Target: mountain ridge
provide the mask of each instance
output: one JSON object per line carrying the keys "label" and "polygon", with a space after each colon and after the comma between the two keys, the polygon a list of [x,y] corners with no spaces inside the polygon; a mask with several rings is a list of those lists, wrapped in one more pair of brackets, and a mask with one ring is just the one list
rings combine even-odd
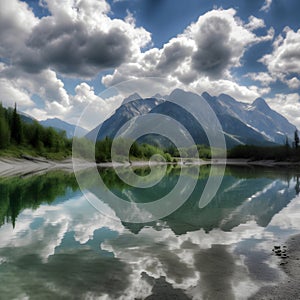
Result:
{"label": "mountain ridge", "polygon": [[[215,113],[219,120],[223,129],[227,145],[229,148],[239,144],[268,145],[284,144],[287,136],[291,141],[293,137],[296,127],[292,124],[282,115],[270,108],[266,101],[260,97],[256,99],[251,103],[240,102],[228,95],[223,93],[218,96],[212,96],[205,91],[201,96],[205,99]],[[118,108],[112,116],[96,127],[86,135],[86,138],[100,140],[107,136],[113,138],[118,130],[122,126],[133,117],[140,116],[150,113],[161,113],[177,120],[192,131],[192,136],[196,143],[202,143],[207,144],[207,138],[204,133],[190,116],[185,113],[181,107],[175,107],[171,100],[175,95],[179,95],[187,100],[190,97],[200,97],[200,95],[178,89],[172,92],[165,100],[154,98],[143,98],[132,100],[138,96],[137,92],[124,100],[122,105]],[[101,133],[97,132],[101,126]],[[129,98],[131,101],[124,101]],[[147,142],[152,139],[147,138]]]}
{"label": "mountain ridge", "polygon": [[[107,136],[113,138],[119,129],[128,121],[134,117],[140,116],[148,113],[151,109],[163,101],[155,98],[144,98],[146,99],[140,98],[142,99],[132,100],[121,105],[110,118],[106,120],[102,123],[98,125],[93,129],[86,135],[87,138],[93,140],[102,140]],[[100,127],[101,131],[99,132]],[[111,125],[114,124],[114,126]]]}
{"label": "mountain ridge", "polygon": [[[264,135],[266,139],[277,144],[284,144],[286,135],[290,139],[292,139],[296,127],[292,124],[284,117],[280,114],[272,109],[270,107],[264,99],[260,97],[254,100],[251,104],[237,101],[232,97],[225,94],[221,94],[221,95],[213,97],[215,101],[219,102],[219,111],[213,108],[217,114],[221,112],[228,114],[237,118],[245,124],[260,133]],[[212,102],[205,93],[204,98],[209,101],[210,106]],[[232,101],[228,101],[229,98]],[[223,98],[226,96],[226,99]]]}
{"label": "mountain ridge", "polygon": [[56,118],[49,118],[45,120],[39,121],[40,124],[45,127],[52,127],[57,130],[60,131],[65,131],[68,138],[73,138],[75,133],[75,128],[76,130],[77,137],[82,137],[88,133],[88,130],[85,129],[81,127],[77,126],[77,130],[76,127],[76,125],[72,124],[55,117]]}

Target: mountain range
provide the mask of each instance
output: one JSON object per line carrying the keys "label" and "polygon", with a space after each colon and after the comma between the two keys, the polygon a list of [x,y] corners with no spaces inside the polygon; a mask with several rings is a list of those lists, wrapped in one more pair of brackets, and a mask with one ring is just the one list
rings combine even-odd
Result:
{"label": "mountain range", "polygon": [[[131,97],[125,98],[122,104],[115,112],[112,116],[101,124],[100,124],[86,135],[87,138],[93,140],[102,140],[107,136],[113,138],[116,134],[119,129],[128,121],[135,117],[147,114],[153,109],[163,103],[165,103],[163,99],[152,98],[148,98],[144,99],[143,98],[132,100],[132,99],[139,94],[135,94]],[[99,131],[100,127],[102,129]]]}
{"label": "mountain range", "polygon": [[[44,127],[51,127],[57,131],[65,131],[66,133],[67,138],[73,138],[74,136],[76,125],[71,124],[62,120],[58,118],[49,118],[45,120],[39,121],[27,114],[22,112],[19,112],[21,119],[26,123],[31,124],[35,122],[37,122]],[[79,126],[78,125],[76,135],[77,133],[77,137],[81,137],[85,136],[88,132],[89,131]]]}
{"label": "mountain range", "polygon": [[[51,127],[59,131],[65,131],[67,136],[67,138],[73,138],[75,131],[76,125],[71,124],[64,121],[58,118],[51,118],[41,121],[39,121],[40,124],[45,127]],[[76,131],[77,137],[82,137],[88,133],[88,131],[87,130],[83,128],[78,126]]]}
{"label": "mountain range", "polygon": [[[115,112],[112,116],[96,127],[85,136],[90,139],[101,140],[107,136],[113,138],[121,127],[132,118],[153,113],[162,114],[176,120],[186,128],[197,144],[204,144],[208,145],[208,139],[202,127],[191,114],[178,105],[173,102],[172,99],[180,99],[180,101],[189,101],[190,97],[199,98],[199,110],[201,110],[201,96],[202,96],[211,107],[218,119],[222,127],[228,149],[239,144],[266,145],[273,145],[284,144],[287,138],[292,142],[296,127],[280,114],[270,108],[264,99],[258,97],[252,104],[241,102],[226,94],[221,94],[218,96],[211,96],[206,92],[200,95],[176,89],[168,96],[163,97],[158,94],[150,98],[144,99],[135,93],[124,100],[122,104]],[[156,135],[148,135],[140,139],[141,142],[146,142],[164,147],[168,146],[167,140]],[[133,123],[129,126],[138,126]],[[159,122],[156,126],[160,126]]]}

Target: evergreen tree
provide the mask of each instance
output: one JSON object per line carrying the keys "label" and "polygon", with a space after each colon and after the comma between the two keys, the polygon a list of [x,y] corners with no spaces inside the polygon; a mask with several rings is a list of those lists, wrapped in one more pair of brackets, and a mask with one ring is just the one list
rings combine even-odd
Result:
{"label": "evergreen tree", "polygon": [[299,141],[298,130],[296,129],[294,134],[294,138],[295,148],[297,149],[299,145]]}
{"label": "evergreen tree", "polygon": [[23,131],[22,124],[20,116],[17,112],[17,106],[15,102],[15,106],[12,114],[11,127],[11,137],[14,142],[18,145],[22,143],[23,141]]}
{"label": "evergreen tree", "polygon": [[289,141],[287,135],[285,137],[285,146],[286,148],[290,148]]}
{"label": "evergreen tree", "polygon": [[5,149],[8,145],[9,147],[10,137],[10,132],[8,123],[5,115],[5,111],[2,105],[2,103],[0,103],[0,149]]}

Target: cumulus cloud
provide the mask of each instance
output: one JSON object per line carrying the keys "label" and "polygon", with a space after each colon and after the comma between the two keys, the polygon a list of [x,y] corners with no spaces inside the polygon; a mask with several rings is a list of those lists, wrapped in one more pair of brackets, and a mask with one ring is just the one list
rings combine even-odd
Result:
{"label": "cumulus cloud", "polygon": [[30,108],[24,111],[39,120],[57,117],[63,119],[72,124],[77,124],[80,116],[85,109],[89,117],[88,119],[86,118],[80,122],[80,126],[90,130],[92,129],[109,117],[114,110],[119,107],[123,99],[122,95],[117,95],[106,98],[96,95],[92,86],[84,82],[83,82],[75,87],[75,95],[68,95],[68,104],[57,101],[45,101],[45,106],[43,109],[37,108]]}
{"label": "cumulus cloud", "polygon": [[[1,58],[10,58],[12,59],[16,56],[20,54],[20,49],[24,49],[24,44],[26,39],[30,33],[33,26],[37,24],[38,20],[25,2],[23,2],[16,0],[2,0],[0,3],[0,38],[1,42],[0,47],[0,54]],[[16,12],[18,16],[16,18]]]}
{"label": "cumulus cloud", "polygon": [[[252,95],[252,100],[259,95],[257,92],[245,87],[239,87],[232,78],[230,70],[235,67],[241,66],[241,59],[246,51],[251,45],[273,39],[274,33],[274,29],[270,28],[265,36],[258,36],[251,31],[265,26],[264,21],[254,17],[249,17],[249,24],[244,24],[240,19],[236,18],[236,11],[233,9],[224,10],[220,9],[215,9],[199,17],[197,21],[186,28],[184,32],[173,38],[160,49],[153,48],[139,55],[135,61],[131,61],[123,64],[119,67],[111,74],[104,76],[102,81],[106,86],[110,86],[125,80],[142,77],[149,77],[156,76],[166,78],[171,82],[172,87],[176,81],[178,85],[188,85],[192,87],[201,87],[205,81],[205,90],[213,90],[221,83],[222,88],[229,87],[221,92],[231,92],[235,90],[232,96],[245,94]],[[196,91],[203,91],[201,88]],[[240,93],[235,91],[240,89]]]}
{"label": "cumulus cloud", "polygon": [[286,84],[287,84],[289,88],[294,89],[298,89],[300,86],[300,80],[296,77],[292,77],[294,78],[288,79],[286,80]]}
{"label": "cumulus cloud", "polygon": [[264,28],[265,26],[264,20],[262,19],[257,18],[253,16],[250,16],[249,19],[249,23],[245,25],[246,28],[250,30],[255,30],[259,28]]}
{"label": "cumulus cloud", "polygon": [[59,79],[54,71],[47,69],[37,74],[27,74],[27,76],[24,74],[15,80],[19,83],[19,85],[25,88],[26,86],[30,90],[35,94],[40,95],[44,99],[51,102],[56,101],[62,105],[67,106],[70,104],[69,100],[69,96],[64,88],[64,84],[61,79]]}
{"label": "cumulus cloud", "polygon": [[292,78],[288,78],[289,75],[293,75],[300,76],[300,57],[299,53],[300,43],[300,29],[296,32],[288,27],[286,27],[284,31],[285,36],[280,35],[273,43],[273,52],[262,57],[259,61],[267,66],[269,73],[273,76],[284,82],[291,88],[299,88],[299,78],[293,76]]}
{"label": "cumulus cloud", "polygon": [[111,96],[107,98],[102,97],[95,94],[93,87],[84,82],[80,84],[75,88],[76,95],[71,97],[72,106],[69,112],[64,117],[72,123],[76,124],[78,120],[78,116],[81,114],[84,109],[90,118],[81,121],[82,126],[88,129],[92,129],[109,117],[112,112],[118,107],[120,106],[123,99],[120,95]]}
{"label": "cumulus cloud", "polygon": [[93,32],[88,32],[84,24],[77,23],[60,26],[53,20],[46,18],[39,23],[39,25],[34,28],[32,33],[27,42],[28,50],[27,55],[21,57],[19,63],[20,66],[29,72],[39,72],[45,68],[52,67],[59,73],[82,77],[90,77],[95,75],[102,70],[116,67],[128,59],[131,53],[130,44],[131,42],[128,36],[119,28],[111,28],[107,33],[100,30]]}
{"label": "cumulus cloud", "polygon": [[34,103],[31,99],[31,95],[25,90],[24,89],[20,89],[16,86],[14,85],[8,80],[1,78],[0,79],[0,89],[1,93],[0,100],[5,106],[13,106],[16,101],[21,107],[26,107],[30,106],[30,107],[34,105]]}
{"label": "cumulus cloud", "polygon": [[247,46],[254,42],[255,42],[256,36],[239,23],[237,19],[234,18],[236,11],[232,9],[228,10],[215,10],[207,13],[199,18],[197,22],[189,27],[186,32],[188,34],[193,38],[196,44],[196,50],[192,58],[192,68],[201,73],[210,77],[221,77],[231,67],[240,65],[240,60]]}
{"label": "cumulus cloud", "polygon": [[[157,65],[157,69],[164,73],[168,73],[177,69],[187,57],[191,55],[192,51],[193,50],[191,45],[185,44],[184,44],[182,40],[178,39],[174,39],[174,43],[172,40],[164,46],[159,61]],[[151,59],[151,55],[150,54],[147,58]]]}
{"label": "cumulus cloud", "polygon": [[[35,18],[32,12],[26,5],[14,0],[8,7],[1,12],[3,16],[0,36],[2,41],[2,56],[13,60],[15,64],[30,73],[37,73],[50,67],[60,73],[80,77],[93,77],[102,70],[116,67],[131,57],[151,40],[150,35],[144,28],[136,28],[133,17],[124,20],[112,19],[107,15],[110,9],[105,0],[99,1],[92,0],[84,1],[71,0],[66,2],[51,0],[44,1],[52,15],[39,19]],[[16,9],[19,15],[23,15],[25,19],[13,18]],[[5,1],[1,3],[1,8],[6,5]],[[19,40],[15,37],[21,36]]]}
{"label": "cumulus cloud", "polygon": [[[12,101],[18,102],[22,110],[25,110],[33,104],[31,97],[36,96],[40,99],[39,107],[32,110],[33,114],[39,118],[47,116],[70,117],[73,111],[78,119],[79,110],[74,107],[80,102],[76,89],[74,97],[66,91],[63,80],[64,76],[80,78],[93,78],[101,71],[105,69],[112,69],[139,56],[142,48],[151,41],[151,34],[141,27],[136,27],[134,17],[130,14],[123,20],[110,17],[110,7],[105,0],[88,0],[82,1],[70,0],[61,2],[57,0],[46,0],[40,1],[40,5],[46,7],[50,14],[42,18],[37,18],[26,3],[16,0],[3,0],[0,4],[0,57],[2,61],[0,65],[1,93],[2,101],[10,105]],[[105,112],[112,107],[105,102],[97,101],[108,107],[104,109],[98,109]],[[96,96],[89,93],[90,101],[95,101]],[[80,108],[82,113],[83,104]]]}
{"label": "cumulus cloud", "polygon": [[272,4],[272,0],[265,0],[264,4],[260,9],[260,11],[268,12],[269,11]]}
{"label": "cumulus cloud", "polygon": [[270,91],[269,88],[260,88],[256,86],[244,86],[237,83],[231,80],[222,79],[218,80],[209,80],[208,78],[204,78],[191,84],[191,87],[196,91],[200,93],[207,91],[210,95],[218,95],[222,93],[226,93],[236,99],[251,103],[258,97],[268,93]]}
{"label": "cumulus cloud", "polygon": [[[112,73],[102,77],[102,83],[108,87],[125,80],[146,77],[165,77],[166,87],[189,86],[199,92],[207,91],[213,94],[222,92],[244,101],[250,101],[270,91],[265,84],[262,88],[241,86],[234,79],[231,72],[233,68],[241,66],[242,56],[252,44],[272,40],[275,31],[271,27],[265,36],[258,36],[252,31],[265,27],[263,20],[250,16],[248,24],[244,23],[237,17],[234,9],[215,9],[199,17],[197,21],[189,25],[182,33],[168,41],[160,48],[143,49],[151,43],[151,34],[142,27],[137,27],[133,16],[129,11],[124,20],[112,18],[109,4],[104,0],[87,0],[83,1],[71,0],[64,1],[54,0],[40,0],[40,4],[49,10],[49,15],[42,18],[37,18],[26,3],[19,0],[3,0],[0,4],[0,57],[3,62],[0,65],[0,76],[2,87],[2,97],[8,104],[12,101],[20,102],[22,109],[38,118],[57,117],[75,123],[86,105],[91,103],[95,104],[94,113],[102,117],[102,122],[121,101],[117,96],[105,100],[95,94],[93,87],[85,83],[78,84],[73,95],[64,86],[64,77],[87,79],[93,78],[102,70],[113,69]],[[285,79],[291,88],[299,84],[297,77]],[[33,103],[31,98],[35,96],[39,99],[38,107],[30,108]],[[92,124],[86,124],[89,128]]]}
{"label": "cumulus cloud", "polygon": [[293,124],[298,128],[300,128],[300,118],[299,114],[300,108],[300,95],[297,93],[291,93],[289,94],[276,94],[274,97],[266,99],[271,108],[279,112],[284,116]]}
{"label": "cumulus cloud", "polygon": [[249,73],[244,76],[249,78],[255,81],[259,81],[260,82],[262,86],[268,86],[272,83],[276,81],[276,78],[272,77],[269,73],[265,72],[260,72],[256,73]]}
{"label": "cumulus cloud", "polygon": [[229,37],[231,29],[228,22],[222,18],[216,17],[211,17],[209,22],[203,24],[200,28],[199,37],[196,37],[197,49],[192,58],[192,67],[197,71],[212,77],[219,76],[223,75],[227,68],[230,62],[232,55],[232,48],[230,45]]}
{"label": "cumulus cloud", "polygon": [[[59,103],[63,106],[67,106],[70,105],[69,96],[64,87],[64,83],[59,79],[54,71],[47,69],[42,71],[38,74],[28,73],[14,66],[9,66],[3,65],[0,71],[0,79],[2,82],[6,82],[6,86],[9,86],[11,91],[14,90],[15,92],[11,96],[11,101],[6,101],[8,105],[12,104],[9,102],[14,101],[17,102],[21,110],[25,110],[28,106],[32,106],[34,103],[30,98],[35,95],[39,96],[41,99],[45,99],[45,102],[55,102]],[[4,92],[7,88],[1,90],[1,97],[5,99],[7,98]],[[27,96],[27,100],[23,97]]]}

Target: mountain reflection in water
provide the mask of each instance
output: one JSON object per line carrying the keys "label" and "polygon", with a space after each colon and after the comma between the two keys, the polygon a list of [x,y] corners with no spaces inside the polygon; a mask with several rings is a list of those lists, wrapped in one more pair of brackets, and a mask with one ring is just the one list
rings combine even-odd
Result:
{"label": "mountain reflection in water", "polygon": [[[199,208],[199,197],[205,185],[210,169],[205,165],[200,171],[195,190],[186,202],[172,214],[158,221],[145,224],[124,223],[118,219],[118,210],[114,211],[115,219],[102,215],[89,204],[78,187],[74,174],[56,172],[24,178],[0,178],[0,294],[3,299],[25,298],[36,299],[81,299],[102,297],[106,299],[180,299],[247,299],[262,286],[276,283],[284,276],[278,267],[278,260],[271,251],[274,244],[282,244],[290,234],[298,233],[300,228],[299,179],[297,170],[227,167],[221,187],[214,198],[203,208]],[[146,190],[127,186],[116,175],[112,169],[101,169],[100,173],[107,187],[125,200],[139,203],[152,201],[166,194],[178,182],[179,168],[170,167],[162,181],[154,187]],[[85,186],[89,193],[98,194],[97,179],[89,178],[87,170]],[[149,173],[147,169],[135,169],[136,174],[145,175]],[[102,203],[112,210],[106,198]]]}

